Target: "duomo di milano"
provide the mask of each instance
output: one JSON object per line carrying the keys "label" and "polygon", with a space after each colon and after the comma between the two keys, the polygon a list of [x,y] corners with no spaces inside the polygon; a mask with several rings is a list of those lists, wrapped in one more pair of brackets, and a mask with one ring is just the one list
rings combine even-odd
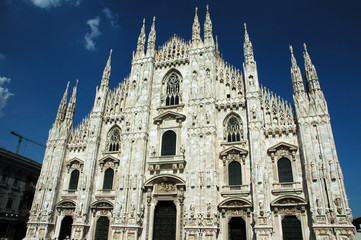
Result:
{"label": "duomo di milano", "polygon": [[333,240],[338,239],[353,239],[354,229],[332,132],[329,113],[316,71],[306,47],[304,46],[305,80],[298,66],[291,47],[291,72],[293,88],[294,108],[280,97],[260,85],[257,67],[249,35],[245,26],[243,70],[239,70],[224,61],[219,53],[217,41],[213,37],[210,15],[207,7],[203,38],[196,10],[190,42],[175,35],[161,47],[155,49],[156,35],[154,18],[147,40],[144,21],[132,61],[130,75],[114,89],[108,88],[111,66],[111,55],[107,61],[100,84],[96,91],[93,108],[88,116],[77,126],[73,128],[73,118],[76,101],[76,84],[67,104],[67,88],[61,101],[55,121],[50,131],[41,174],[38,181],[28,224],[26,239],[62,239],[185,240],[225,240],[282,239],[286,240],[311,239]]}

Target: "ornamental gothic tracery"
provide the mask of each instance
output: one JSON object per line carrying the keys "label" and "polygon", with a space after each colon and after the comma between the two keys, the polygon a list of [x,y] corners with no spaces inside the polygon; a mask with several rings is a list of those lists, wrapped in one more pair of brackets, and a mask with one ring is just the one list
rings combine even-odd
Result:
{"label": "ornamental gothic tracery", "polygon": [[192,39],[188,41],[174,34],[164,45],[156,45],[156,30],[154,17],[147,35],[144,19],[132,59],[130,75],[113,89],[109,89],[111,62],[111,51],[94,98],[94,105],[90,113],[77,126],[73,126],[77,87],[76,83],[69,101],[66,90],[60,103],[55,121],[50,130],[41,173],[38,181],[28,224],[26,240],[48,239],[143,240],[153,239],[182,240],[239,240],[297,239],[310,240],[327,239],[340,240],[353,238],[354,228],[351,223],[352,217],[343,182],[343,178],[337,155],[327,106],[316,71],[306,46],[304,50],[305,75],[302,74],[291,47],[291,78],[288,83],[293,86],[293,106],[266,87],[261,86],[251,38],[245,24],[243,45],[244,59],[242,70],[224,61],[218,46],[218,38],[214,39],[210,12],[207,5],[204,21],[202,25],[196,8],[192,27]]}
{"label": "ornamental gothic tracery", "polygon": [[180,89],[180,83],[179,78],[177,74],[173,73],[174,74],[171,74],[167,82],[166,93],[166,106],[174,105],[178,105],[179,104],[180,96],[180,92],[179,87]]}

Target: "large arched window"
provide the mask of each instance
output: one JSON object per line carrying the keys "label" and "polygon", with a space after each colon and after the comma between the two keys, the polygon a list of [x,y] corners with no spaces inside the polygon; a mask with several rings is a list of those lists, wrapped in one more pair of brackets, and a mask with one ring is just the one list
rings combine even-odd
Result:
{"label": "large arched window", "polygon": [[239,162],[233,161],[228,166],[228,171],[229,185],[231,186],[238,185],[242,185],[242,176],[241,165]]}
{"label": "large arched window", "polygon": [[79,171],[77,170],[73,170],[71,173],[69,185],[69,190],[77,190],[78,183],[79,177]]}
{"label": "large arched window", "polygon": [[106,148],[107,151],[119,151],[120,145],[120,129],[119,127],[115,127],[111,129],[108,134]]}
{"label": "large arched window", "polygon": [[169,130],[165,132],[162,137],[162,144],[161,155],[164,156],[172,155],[176,155],[176,134],[174,131],[170,130]]}
{"label": "large arched window", "polygon": [[166,94],[166,106],[174,105],[178,105],[179,104],[180,96],[179,94],[180,90],[180,82],[179,77],[177,74],[173,73],[169,76],[167,83]]}
{"label": "large arched window", "polygon": [[277,165],[278,169],[279,183],[282,183],[293,182],[293,178],[291,162],[289,159],[285,158],[281,158],[280,160],[279,158]]}
{"label": "large arched window", "polygon": [[242,122],[240,119],[235,116],[230,116],[226,124],[225,134],[225,138],[226,138],[228,142],[236,142],[241,140],[242,138],[243,140]]}
{"label": "large arched window", "polygon": [[113,186],[114,170],[112,168],[108,168],[104,173],[103,190],[110,190],[114,187]]}

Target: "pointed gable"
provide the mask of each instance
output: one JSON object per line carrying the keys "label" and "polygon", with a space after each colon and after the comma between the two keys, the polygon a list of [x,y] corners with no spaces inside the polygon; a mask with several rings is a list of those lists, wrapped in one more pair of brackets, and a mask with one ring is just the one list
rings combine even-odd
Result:
{"label": "pointed gable", "polygon": [[182,114],[171,111],[167,111],[163,113],[154,118],[154,124],[160,125],[164,120],[176,120],[178,122],[183,122],[186,118],[186,116]]}
{"label": "pointed gable", "polygon": [[269,153],[273,153],[278,151],[279,150],[284,150],[286,149],[292,152],[298,150],[298,147],[294,145],[284,142],[281,142],[269,148],[267,152]]}

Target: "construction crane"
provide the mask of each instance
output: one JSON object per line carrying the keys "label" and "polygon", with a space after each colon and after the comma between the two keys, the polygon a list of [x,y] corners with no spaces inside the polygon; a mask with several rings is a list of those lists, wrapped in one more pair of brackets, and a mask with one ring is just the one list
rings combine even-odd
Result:
{"label": "construction crane", "polygon": [[11,131],[10,134],[17,136],[19,138],[16,151],[17,155],[19,152],[21,143],[23,139],[27,141],[40,146],[45,148],[46,146],[42,144],[27,138],[19,134],[14,132],[15,131]]}

